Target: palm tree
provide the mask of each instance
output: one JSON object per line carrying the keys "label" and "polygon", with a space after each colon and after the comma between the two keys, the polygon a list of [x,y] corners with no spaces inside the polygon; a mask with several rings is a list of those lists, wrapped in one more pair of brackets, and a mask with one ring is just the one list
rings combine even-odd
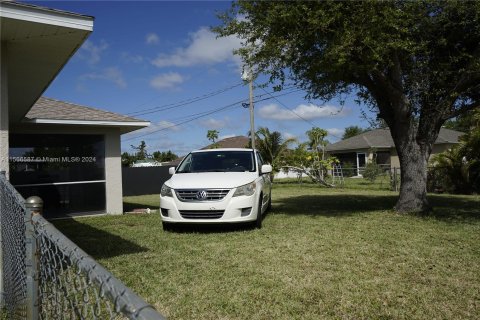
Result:
{"label": "palm tree", "polygon": [[275,131],[271,132],[268,128],[264,127],[260,127],[255,134],[256,134],[256,147],[259,151],[264,161],[271,164],[273,168],[273,173],[278,172],[280,168],[279,167],[279,160],[288,148],[290,144],[297,140],[293,138],[284,139],[279,131]]}

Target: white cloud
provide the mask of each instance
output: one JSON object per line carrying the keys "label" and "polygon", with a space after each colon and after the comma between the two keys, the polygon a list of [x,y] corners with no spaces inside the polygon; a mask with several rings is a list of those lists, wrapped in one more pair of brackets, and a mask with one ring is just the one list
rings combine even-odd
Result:
{"label": "white cloud", "polygon": [[161,90],[164,89],[171,89],[181,84],[186,80],[183,76],[178,73],[174,72],[171,72],[167,73],[161,74],[153,78],[150,82],[150,84],[153,88]]}
{"label": "white cloud", "polygon": [[232,51],[240,47],[241,43],[240,39],[234,36],[225,37],[219,38],[206,27],[202,27],[197,31],[191,34],[190,44],[184,48],[177,48],[173,54],[159,54],[158,57],[151,62],[158,67],[167,67],[169,66],[184,67],[203,64],[214,64],[229,61],[234,61],[238,66],[242,62],[238,56],[234,56]]}
{"label": "white cloud", "polygon": [[327,105],[323,106],[318,106],[311,104],[302,104],[295,107],[292,111],[282,108],[276,104],[270,104],[260,107],[258,112],[259,116],[265,119],[280,120],[308,120],[331,117],[332,116],[344,116],[348,114],[349,110],[344,108]]}
{"label": "white cloud", "polygon": [[288,132],[284,132],[283,134],[282,132],[282,137],[285,139],[291,139],[289,138],[297,139],[299,138],[295,135]]}
{"label": "white cloud", "polygon": [[201,120],[200,119],[199,123],[201,126],[211,130],[215,130],[214,129],[218,130],[226,127],[229,126],[230,119],[227,117],[223,119],[213,119],[213,118]]}
{"label": "white cloud", "polygon": [[144,61],[144,58],[142,57],[144,56],[131,54],[127,52],[122,52],[121,55],[121,59],[126,62],[136,63],[140,63]]}
{"label": "white cloud", "polygon": [[159,38],[157,34],[153,33],[148,33],[145,38],[146,44],[152,45],[153,44],[158,44],[159,42]]}
{"label": "white cloud", "polygon": [[127,84],[120,69],[117,67],[108,67],[110,68],[106,68],[99,72],[96,72],[82,75],[80,78],[83,80],[88,79],[99,80],[103,80],[107,81],[112,82],[116,85],[121,88],[126,88]]}
{"label": "white cloud", "polygon": [[341,139],[345,131],[344,129],[334,128],[328,128],[330,129],[326,129],[329,135],[330,135],[337,139]]}
{"label": "white cloud", "polygon": [[172,122],[165,120],[163,120],[151,125],[149,128],[151,128],[151,131],[159,130],[168,131],[172,131],[177,132],[181,130],[181,128]]}
{"label": "white cloud", "polygon": [[[140,137],[142,139],[150,139],[158,133],[158,135],[164,135],[170,132],[177,132],[181,130],[181,128],[172,122],[166,120],[162,120],[157,122],[149,124],[150,126],[122,135],[122,139],[132,139],[136,137]],[[152,134],[147,137],[141,137],[146,134]]]}
{"label": "white cloud", "polygon": [[108,44],[103,40],[99,42],[101,43],[97,45],[92,41],[88,40],[84,42],[84,43],[81,47],[78,53],[78,55],[81,59],[86,60],[88,64],[92,65],[96,64],[101,60],[101,56],[103,53],[108,47]]}

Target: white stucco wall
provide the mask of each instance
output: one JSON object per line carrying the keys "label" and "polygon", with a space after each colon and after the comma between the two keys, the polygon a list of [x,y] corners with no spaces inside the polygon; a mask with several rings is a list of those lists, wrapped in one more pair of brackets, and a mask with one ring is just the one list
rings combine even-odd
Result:
{"label": "white stucco wall", "polygon": [[106,190],[106,213],[119,214],[123,213],[122,173],[121,164],[121,152],[120,133],[119,129],[114,131],[110,131],[105,134],[105,168]]}

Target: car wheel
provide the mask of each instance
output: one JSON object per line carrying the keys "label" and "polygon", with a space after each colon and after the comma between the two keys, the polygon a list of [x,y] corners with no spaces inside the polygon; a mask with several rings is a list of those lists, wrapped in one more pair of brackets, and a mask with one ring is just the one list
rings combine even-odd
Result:
{"label": "car wheel", "polygon": [[257,218],[255,222],[255,226],[257,229],[261,229],[262,227],[262,222],[263,218],[262,213],[262,200],[263,196],[261,195],[260,195],[258,207]]}

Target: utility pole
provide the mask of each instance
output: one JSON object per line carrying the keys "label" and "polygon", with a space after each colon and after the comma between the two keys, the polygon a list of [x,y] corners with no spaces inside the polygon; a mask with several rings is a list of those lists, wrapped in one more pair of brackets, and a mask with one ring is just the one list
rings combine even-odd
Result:
{"label": "utility pole", "polygon": [[254,107],[253,88],[253,77],[250,71],[249,88],[249,101],[250,121],[250,125],[251,141],[252,149],[255,149],[255,144],[254,115]]}
{"label": "utility pole", "polygon": [[[254,106],[253,85],[253,73],[251,68],[249,66],[247,70],[245,70],[245,66],[242,75],[242,79],[249,82],[249,106],[250,118],[250,129],[251,143],[252,149],[255,149],[255,137],[254,116]],[[246,109],[247,105],[246,104],[242,104]]]}

